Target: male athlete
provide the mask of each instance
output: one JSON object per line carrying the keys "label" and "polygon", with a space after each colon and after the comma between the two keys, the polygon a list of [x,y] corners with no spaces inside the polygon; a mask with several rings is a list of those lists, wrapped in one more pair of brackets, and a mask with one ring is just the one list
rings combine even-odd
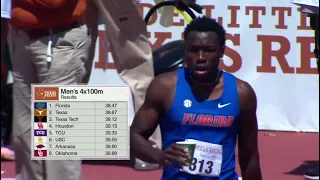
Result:
{"label": "male athlete", "polygon": [[[175,71],[159,75],[152,81],[147,91],[145,102],[136,114],[131,127],[131,147],[134,155],[147,162],[163,164],[164,168],[162,180],[237,180],[238,176],[235,170],[236,163],[235,158],[235,149],[238,137],[239,161],[243,180],[261,180],[262,178],[259,161],[257,134],[258,130],[256,112],[257,102],[255,92],[249,84],[219,69],[219,63],[224,54],[226,35],[224,28],[214,20],[207,17],[202,17],[194,20],[187,26],[184,32],[185,44],[185,53],[186,67]],[[153,148],[147,140],[159,123],[161,131],[164,152]],[[179,141],[195,141],[197,146],[191,164],[186,163],[183,159],[190,158],[185,149],[175,143]]]}

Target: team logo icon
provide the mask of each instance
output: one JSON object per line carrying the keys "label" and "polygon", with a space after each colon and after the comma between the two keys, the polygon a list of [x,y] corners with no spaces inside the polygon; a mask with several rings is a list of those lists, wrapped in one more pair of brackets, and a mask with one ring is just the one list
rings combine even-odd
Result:
{"label": "team logo icon", "polygon": [[35,100],[59,100],[59,88],[57,87],[35,87]]}
{"label": "team logo icon", "polygon": [[34,124],[34,129],[42,130],[43,129],[47,129],[47,123],[39,122],[35,123]]}
{"label": "team logo icon", "polygon": [[35,102],[34,105],[34,109],[47,109],[47,103],[45,102]]}
{"label": "team logo icon", "polygon": [[34,130],[34,136],[47,136],[47,130]]}
{"label": "team logo icon", "polygon": [[34,143],[37,144],[46,144],[47,142],[47,137],[45,136],[35,136],[34,139]]}
{"label": "team logo icon", "polygon": [[47,155],[47,150],[43,150],[39,149],[40,150],[34,150],[34,156],[37,157],[46,157]]}
{"label": "team logo icon", "polygon": [[192,104],[191,100],[186,99],[186,101],[185,99],[183,103],[186,108],[190,108],[192,105]]}

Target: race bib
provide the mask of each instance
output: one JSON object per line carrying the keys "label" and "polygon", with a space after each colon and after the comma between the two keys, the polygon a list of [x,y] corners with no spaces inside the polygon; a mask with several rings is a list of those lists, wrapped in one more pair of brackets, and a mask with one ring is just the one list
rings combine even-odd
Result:
{"label": "race bib", "polygon": [[186,142],[195,142],[196,144],[196,148],[194,152],[194,154],[191,165],[188,167],[189,166],[185,166],[180,170],[182,171],[190,174],[203,176],[212,177],[218,177],[220,176],[222,161],[222,155],[223,151],[222,149],[222,145],[211,144],[206,142],[199,141],[191,139],[187,139]]}

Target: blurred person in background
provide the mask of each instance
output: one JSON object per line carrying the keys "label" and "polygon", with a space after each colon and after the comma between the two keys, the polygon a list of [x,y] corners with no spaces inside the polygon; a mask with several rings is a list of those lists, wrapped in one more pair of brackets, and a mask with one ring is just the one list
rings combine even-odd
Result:
{"label": "blurred person in background", "polygon": [[[8,72],[7,67],[5,61],[7,61],[9,57],[5,56],[6,45],[8,28],[8,22],[11,17],[11,0],[1,0],[1,94],[2,92],[7,80],[7,76]],[[6,147],[2,147],[4,144],[2,143],[1,146],[1,159],[8,160],[14,160],[14,152],[10,149]],[[6,129],[2,129],[3,127],[3,123],[7,124],[13,122],[10,120],[9,122],[1,122],[1,136],[5,130],[7,132],[12,130]],[[1,143],[2,142],[4,142],[4,139],[1,139]],[[6,137],[0,136],[2,137],[0,138],[8,138]],[[5,120],[1,119],[1,121]]]}
{"label": "blurred person in background", "polygon": [[81,180],[81,161],[68,160],[58,161],[49,161],[31,160],[31,126],[30,122],[31,116],[31,83],[70,85],[83,84],[84,78],[88,72],[85,67],[88,62],[88,54],[91,42],[91,35],[87,28],[82,21],[86,8],[86,0],[20,0],[18,1],[13,1],[11,19],[10,23],[11,27],[8,34],[9,40],[10,51],[13,67],[13,76],[14,80],[13,89],[13,143],[16,153],[16,162],[17,180]]}
{"label": "blurred person in background", "polygon": [[[309,16],[310,20],[310,25],[311,27],[314,31],[315,43],[315,47],[314,52],[317,59],[317,62],[318,74],[320,70],[319,63],[319,1],[317,0],[293,0],[292,3],[293,3],[300,6],[301,8],[301,12],[306,14]],[[314,180],[316,179],[318,180],[319,178],[319,166],[318,164],[315,168],[308,170],[304,173],[304,176],[308,179]]]}
{"label": "blurred person in background", "polygon": [[[139,9],[138,2],[134,0],[87,0],[88,6],[85,20],[92,33],[92,36],[98,36],[98,23],[100,16],[105,24],[106,34],[106,38],[110,46],[113,59],[118,73],[121,78],[131,89],[133,96],[135,113],[139,109],[144,100],[146,90],[154,76],[152,57],[152,50],[147,37],[147,29],[144,21],[140,14]],[[156,165],[147,164],[138,160],[135,169],[156,169],[160,167]],[[161,148],[161,138],[159,128],[150,139],[158,148]],[[90,57],[90,58],[94,59],[94,49]],[[95,46],[95,42],[92,41],[92,45]],[[103,49],[107,52],[107,47]]]}
{"label": "blurred person in background", "polygon": [[[131,89],[133,96],[135,113],[137,112],[143,103],[145,98],[146,90],[154,77],[154,73],[152,55],[152,50],[147,37],[147,28],[139,9],[139,1],[135,0],[88,0],[88,6],[85,20],[92,33],[92,37],[98,37],[98,25],[99,17],[102,17],[105,26],[107,39],[110,46],[113,59],[118,73],[121,78]],[[156,164],[149,164],[136,158],[134,167],[137,169],[147,170],[158,169],[160,166]],[[157,148],[162,148],[160,131],[158,127],[150,138],[150,142]],[[184,3],[185,5],[196,1],[192,0],[176,0],[176,5],[179,9]],[[94,49],[91,49],[91,53],[90,58],[94,59]],[[97,42],[92,41],[93,48]],[[88,64],[88,67],[92,68],[92,64]],[[108,51],[106,47],[104,51]],[[155,1],[160,2],[159,0]]]}

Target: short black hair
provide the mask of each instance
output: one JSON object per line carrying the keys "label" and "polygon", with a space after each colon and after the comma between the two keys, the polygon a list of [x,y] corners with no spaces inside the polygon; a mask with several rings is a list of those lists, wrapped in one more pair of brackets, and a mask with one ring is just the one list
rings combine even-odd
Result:
{"label": "short black hair", "polygon": [[191,23],[187,25],[184,31],[184,38],[186,41],[187,36],[191,31],[206,32],[214,32],[218,35],[221,47],[225,45],[226,41],[226,32],[222,25],[220,24],[214,19],[204,16],[200,17],[199,17],[193,20],[192,21]]}

